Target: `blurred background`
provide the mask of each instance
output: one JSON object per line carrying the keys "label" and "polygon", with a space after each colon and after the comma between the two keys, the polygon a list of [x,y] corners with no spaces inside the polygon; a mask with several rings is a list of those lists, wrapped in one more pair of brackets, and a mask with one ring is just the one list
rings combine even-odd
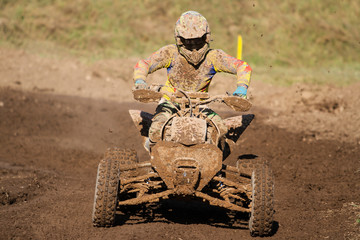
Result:
{"label": "blurred background", "polygon": [[236,57],[237,36],[241,35],[243,39],[243,59],[251,65],[257,78],[263,81],[285,86],[298,82],[324,84],[346,85],[360,80],[360,1],[342,0],[280,0],[266,1],[244,0],[227,0],[223,1],[207,0],[160,1],[154,0],[134,0],[130,1],[96,0],[0,0],[0,47],[17,48],[43,55],[58,57],[70,55],[90,63],[105,59],[124,58],[143,58],[165,45],[174,43],[173,31],[175,22],[182,13],[189,10],[198,11],[206,17],[210,25],[213,39],[211,48],[219,48]]}

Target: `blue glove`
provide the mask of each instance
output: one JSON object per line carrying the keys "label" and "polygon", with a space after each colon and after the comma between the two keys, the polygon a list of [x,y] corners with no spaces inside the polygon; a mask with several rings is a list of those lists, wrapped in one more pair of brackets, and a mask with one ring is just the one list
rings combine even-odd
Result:
{"label": "blue glove", "polygon": [[246,98],[247,92],[247,88],[243,86],[238,86],[237,88],[233,93],[234,96],[238,96],[241,97]]}
{"label": "blue glove", "polygon": [[135,81],[135,89],[145,89],[147,86],[146,82],[144,80],[140,79],[139,79]]}

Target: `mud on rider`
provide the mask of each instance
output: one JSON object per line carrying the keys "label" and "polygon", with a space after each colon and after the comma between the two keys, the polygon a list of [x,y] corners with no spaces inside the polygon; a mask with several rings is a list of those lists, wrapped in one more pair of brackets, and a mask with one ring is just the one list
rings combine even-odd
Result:
{"label": "mud on rider", "polygon": [[[210,49],[209,46],[211,34],[209,25],[206,19],[200,13],[193,11],[189,11],[182,14],[175,24],[175,36],[176,44],[168,45],[161,48],[146,59],[138,61],[134,69],[134,83],[136,89],[142,89],[147,87],[146,79],[147,75],[163,68],[167,68],[167,81],[161,91],[171,93],[179,89],[190,92],[207,92],[212,79],[217,72],[225,72],[237,75],[237,87],[233,95],[246,98],[252,70],[248,64],[227,54],[223,51],[219,49]],[[149,130],[149,138],[151,143],[157,142],[161,139],[160,132],[161,128],[168,118],[177,111],[172,105],[167,102],[171,99],[165,94],[156,109],[156,113],[152,120],[152,124]],[[206,109],[204,113],[218,125],[222,134],[226,133],[227,129],[222,122],[220,116],[210,109]]]}

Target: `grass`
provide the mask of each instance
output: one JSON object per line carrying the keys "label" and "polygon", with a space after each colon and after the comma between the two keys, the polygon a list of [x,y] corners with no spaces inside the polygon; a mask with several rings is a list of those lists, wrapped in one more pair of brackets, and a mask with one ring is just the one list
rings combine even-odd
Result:
{"label": "grass", "polygon": [[360,206],[355,204],[356,203],[351,203],[351,205],[356,212],[357,214],[357,218],[355,222],[357,223],[355,224],[360,224],[360,216],[359,209],[360,211]]}
{"label": "grass", "polygon": [[223,1],[207,0],[194,1],[190,0],[173,1],[139,0],[125,1],[93,0],[0,0],[0,43],[18,48],[32,49],[34,45],[44,44],[48,50],[57,52],[51,48],[93,61],[105,58],[144,57],[164,45],[174,43],[173,34],[174,24],[181,13],[191,9],[201,12],[209,21],[213,38],[212,47],[222,49],[232,55],[236,55],[236,38],[241,33],[244,42],[243,51],[244,60],[264,75],[264,80],[285,85],[298,82],[347,84],[359,80],[360,58],[359,50],[360,44],[360,2],[348,0],[341,1],[333,0],[280,0],[266,1],[248,0],[244,1],[228,0]]}

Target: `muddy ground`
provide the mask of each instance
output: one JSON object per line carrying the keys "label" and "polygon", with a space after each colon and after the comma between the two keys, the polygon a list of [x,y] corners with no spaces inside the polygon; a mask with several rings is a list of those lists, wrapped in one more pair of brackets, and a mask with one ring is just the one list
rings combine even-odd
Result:
{"label": "muddy ground", "polygon": [[[128,66],[134,64],[132,59],[119,62],[107,62],[87,67],[75,61],[46,59],[16,51],[0,50],[0,239],[199,239],[251,239],[245,223],[248,219],[242,218],[234,224],[230,217],[234,214],[205,204],[174,202],[153,206],[139,207],[139,211],[124,223],[120,222],[113,228],[93,228],[91,217],[97,165],[107,147],[116,146],[136,149],[141,159],[147,158],[146,152],[142,149],[141,140],[128,114],[128,109],[142,109],[152,112],[156,106],[151,104],[141,104],[128,100],[129,92],[124,88],[132,85],[127,79],[131,73]],[[269,159],[275,175],[275,231],[271,239],[360,239],[360,225],[357,221],[360,217],[360,166],[359,109],[351,104],[359,101],[359,84],[341,89],[342,96],[334,95],[336,88],[329,86],[318,87],[313,89],[308,86],[294,86],[287,89],[269,86],[253,80],[252,100],[254,104],[252,112],[257,116],[240,140],[239,147],[225,162],[233,165],[237,158],[244,155],[257,155]],[[224,117],[236,114],[217,105],[216,110]],[[124,61],[127,71],[121,71]]]}

